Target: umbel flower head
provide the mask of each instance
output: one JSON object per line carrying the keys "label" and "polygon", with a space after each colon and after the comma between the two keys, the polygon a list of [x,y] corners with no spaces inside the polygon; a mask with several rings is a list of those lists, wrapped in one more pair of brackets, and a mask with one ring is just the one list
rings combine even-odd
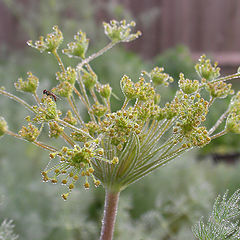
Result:
{"label": "umbel flower head", "polygon": [[[29,123],[27,127],[23,126],[18,134],[11,133],[7,128],[5,120],[0,118],[0,135],[6,133],[31,142],[49,151],[50,161],[46,168],[42,173],[45,182],[60,183],[66,186],[68,190],[61,196],[66,199],[79,181],[88,189],[92,184],[96,186],[102,185],[113,192],[119,192],[129,185],[191,149],[205,146],[213,139],[223,135],[228,132],[240,133],[240,92],[233,96],[229,108],[209,130],[205,123],[211,106],[216,98],[221,100],[233,93],[230,85],[225,81],[240,77],[240,73],[220,78],[220,70],[215,62],[213,66],[210,60],[202,56],[195,68],[199,75],[200,79],[186,79],[183,73],[180,74],[178,83],[179,88],[174,97],[165,103],[161,103],[161,92],[173,82],[173,78],[167,74],[161,66],[142,72],[137,80],[132,80],[130,76],[124,75],[120,80],[120,86],[125,99],[121,108],[114,112],[111,111],[111,97],[114,92],[109,84],[101,84],[97,75],[91,67],[90,62],[104,53],[118,43],[131,41],[140,36],[140,32],[131,33],[131,29],[136,23],[127,24],[125,20],[118,22],[114,20],[109,23],[104,23],[104,32],[110,40],[109,44],[98,52],[86,57],[89,41],[83,32],[79,31],[73,40],[63,52],[69,56],[78,58],[82,61],[75,67],[71,66],[65,67],[57,51],[63,40],[62,32],[54,26],[54,32],[34,43],[28,42],[30,46],[42,52],[46,51],[52,53],[59,65],[60,69],[56,74],[56,86],[41,97],[37,95],[36,90],[38,83],[38,78],[30,74],[26,82],[21,79],[15,84],[18,90],[33,93],[36,101],[34,106],[0,88],[0,93],[13,99],[22,104],[31,112],[31,116],[25,117]],[[49,138],[61,138],[66,142],[59,148],[38,141],[39,136],[46,125],[49,130]],[[66,100],[71,109],[58,110],[60,105],[51,94],[59,95]],[[216,132],[220,123],[226,120],[226,127],[224,131]],[[80,110],[88,112],[89,118],[83,117],[79,114]]]}

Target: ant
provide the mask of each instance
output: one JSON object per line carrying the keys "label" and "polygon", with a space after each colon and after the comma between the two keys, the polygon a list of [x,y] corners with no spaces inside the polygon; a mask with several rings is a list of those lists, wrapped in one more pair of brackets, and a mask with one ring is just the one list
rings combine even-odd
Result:
{"label": "ant", "polygon": [[48,96],[51,96],[55,101],[55,103],[58,97],[56,95],[49,91],[45,89],[43,90],[43,94],[44,94]]}

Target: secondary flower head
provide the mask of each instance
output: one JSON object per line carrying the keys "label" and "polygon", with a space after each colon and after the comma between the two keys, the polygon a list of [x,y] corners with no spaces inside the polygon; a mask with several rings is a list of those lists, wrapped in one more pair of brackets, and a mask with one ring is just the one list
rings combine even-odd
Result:
{"label": "secondary flower head", "polygon": [[26,81],[23,81],[22,77],[17,80],[19,81],[14,84],[16,89],[20,91],[34,93],[36,92],[39,82],[39,79],[30,72],[28,72],[28,77]]}
{"label": "secondary flower head", "polygon": [[63,50],[63,53],[69,56],[70,57],[78,57],[84,59],[85,57],[86,52],[88,48],[89,43],[89,39],[86,38],[86,33],[85,33],[80,30],[80,32],[79,30],[75,36],[74,34],[74,41],[69,43],[68,43],[67,47],[69,48]]}
{"label": "secondary flower head", "polygon": [[200,77],[206,79],[207,81],[211,81],[211,80],[215,79],[220,76],[220,68],[216,66],[218,65],[216,61],[214,65],[212,65],[210,59],[207,59],[205,55],[202,55],[199,60],[199,62],[200,63],[196,64],[195,68]]}
{"label": "secondary flower head", "polygon": [[141,32],[139,31],[133,34],[132,32],[131,34],[131,28],[135,26],[135,22],[131,21],[128,25],[125,19],[119,22],[115,20],[113,20],[109,23],[103,22],[104,30],[105,34],[108,36],[111,41],[115,43],[118,42],[127,42],[132,41],[141,36]]}
{"label": "secondary flower head", "polygon": [[39,39],[39,40],[34,43],[30,39],[27,43],[28,45],[42,52],[47,51],[45,52],[51,53],[55,52],[59,47],[63,40],[63,36],[61,31],[59,30],[58,26],[54,26],[53,29],[54,30],[52,33],[48,34],[46,38],[44,40],[44,38],[42,35]]}

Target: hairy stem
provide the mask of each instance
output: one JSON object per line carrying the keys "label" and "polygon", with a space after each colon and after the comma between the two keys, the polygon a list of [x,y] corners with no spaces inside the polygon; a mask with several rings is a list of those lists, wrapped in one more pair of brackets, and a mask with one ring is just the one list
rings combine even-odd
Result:
{"label": "hairy stem", "polygon": [[31,111],[34,112],[36,112],[30,105],[20,98],[4,90],[0,89],[0,94],[4,95],[18,102],[23,105]]}
{"label": "hairy stem", "polygon": [[53,52],[54,57],[55,56],[60,67],[63,73],[64,71],[65,73],[65,68],[63,63],[60,57],[57,52],[57,50],[56,50],[54,51]]}
{"label": "hairy stem", "polygon": [[70,106],[71,106],[73,111],[74,111],[75,115],[76,116],[78,120],[82,127],[84,124],[84,123],[80,116],[78,112],[75,104],[74,99],[73,97],[68,97],[68,101]]}
{"label": "hairy stem", "polygon": [[105,196],[104,214],[102,222],[102,226],[100,240],[112,240],[114,231],[114,228],[117,212],[118,203],[120,192],[113,192],[106,189]]}
{"label": "hairy stem", "polygon": [[223,121],[225,119],[229,112],[229,110],[226,110],[218,120],[213,127],[209,130],[209,134],[212,134],[218,127]]}
{"label": "hairy stem", "polygon": [[109,44],[102,49],[100,50],[96,53],[83,60],[82,62],[77,65],[77,69],[80,69],[78,70],[82,69],[82,67],[86,64],[87,64],[94,59],[100,56],[107,51],[113,47],[116,43],[110,42]]}
{"label": "hairy stem", "polygon": [[212,140],[221,136],[225,135],[227,132],[225,129],[224,130],[212,136],[211,135],[211,140]]}
{"label": "hairy stem", "polygon": [[82,134],[85,136],[90,137],[88,138],[93,139],[93,137],[92,137],[86,132],[81,129],[77,128],[72,125],[68,123],[63,120],[59,119],[56,119],[56,121],[60,123],[62,126],[69,127],[69,128]]}

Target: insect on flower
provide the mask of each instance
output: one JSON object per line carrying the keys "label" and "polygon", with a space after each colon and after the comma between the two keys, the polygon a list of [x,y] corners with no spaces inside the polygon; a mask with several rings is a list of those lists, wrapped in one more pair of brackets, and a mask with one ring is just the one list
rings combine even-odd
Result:
{"label": "insect on flower", "polygon": [[49,91],[45,89],[43,90],[43,94],[44,94],[48,96],[51,96],[54,100],[56,103],[57,98],[60,98],[56,96],[56,95]]}

